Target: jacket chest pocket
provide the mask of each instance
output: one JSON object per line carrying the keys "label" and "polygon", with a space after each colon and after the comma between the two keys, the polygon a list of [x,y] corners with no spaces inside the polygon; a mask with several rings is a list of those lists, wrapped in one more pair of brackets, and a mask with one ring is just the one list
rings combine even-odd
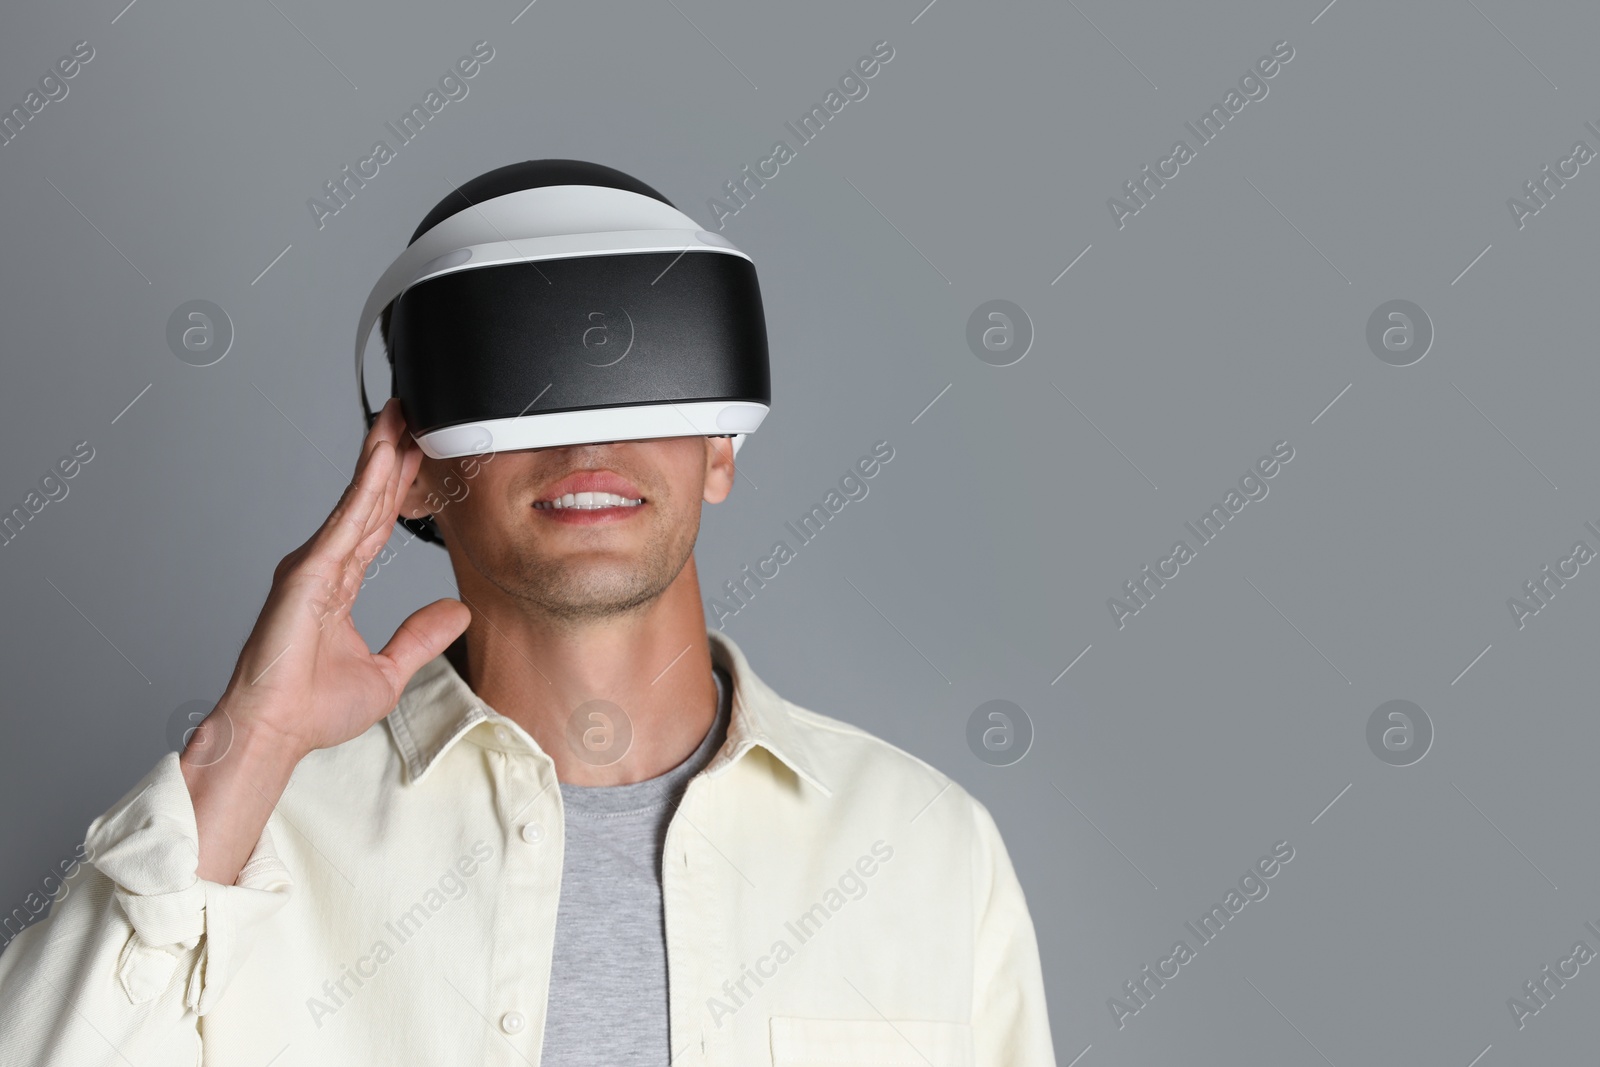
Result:
{"label": "jacket chest pocket", "polygon": [[919,1020],[870,1020],[773,1016],[770,1020],[772,1067],[973,1067],[973,1047],[970,1024]]}

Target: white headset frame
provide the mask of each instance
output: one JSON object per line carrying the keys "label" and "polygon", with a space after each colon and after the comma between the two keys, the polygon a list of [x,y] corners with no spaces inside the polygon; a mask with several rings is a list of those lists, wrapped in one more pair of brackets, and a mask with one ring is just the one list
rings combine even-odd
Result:
{"label": "white headset frame", "polygon": [[[371,334],[383,310],[413,285],[445,274],[506,264],[576,257],[651,252],[713,252],[751,259],[723,236],[700,229],[693,219],[660,200],[627,190],[589,185],[559,185],[520,190],[485,200],[444,219],[416,239],[382,274],[362,309],[355,344],[356,379],[364,412],[371,417],[364,381],[364,363]],[[766,404],[744,401],[662,402],[624,407],[522,415],[442,428],[415,438],[426,454],[436,459],[523,448],[671,436],[731,435],[735,453],[770,411]]]}

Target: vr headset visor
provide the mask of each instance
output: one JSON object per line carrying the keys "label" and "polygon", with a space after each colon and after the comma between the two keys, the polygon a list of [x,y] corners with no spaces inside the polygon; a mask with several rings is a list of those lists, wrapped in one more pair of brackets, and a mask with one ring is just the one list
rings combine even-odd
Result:
{"label": "vr headset visor", "polygon": [[524,189],[484,200],[445,218],[417,237],[383,274],[363,307],[356,342],[357,383],[368,424],[374,419],[364,384],[364,360],[370,334],[384,308],[392,305],[388,326],[392,396],[399,396],[411,432],[426,454],[437,459],[510,450],[688,435],[731,436],[736,451],[771,408],[770,377],[764,315],[752,259],[721,235],[705,231],[670,204],[630,190],[573,183]]}

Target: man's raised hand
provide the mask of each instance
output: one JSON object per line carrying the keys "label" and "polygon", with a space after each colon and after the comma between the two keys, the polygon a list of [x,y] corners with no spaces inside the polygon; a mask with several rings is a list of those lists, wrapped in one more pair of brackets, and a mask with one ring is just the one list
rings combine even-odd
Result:
{"label": "man's raised hand", "polygon": [[354,478],[319,530],[278,564],[263,610],[243,649],[221,705],[228,711],[235,733],[244,728],[267,728],[304,753],[339,744],[356,736],[392,710],[414,672],[441,652],[465,629],[471,612],[459,601],[445,597],[409,615],[381,651],[373,653],[352,622],[351,612],[368,566],[387,541],[397,520],[399,504],[417,473],[423,454],[405,428],[398,401],[389,399],[366,436]]}
{"label": "man's raised hand", "polygon": [[385,545],[398,517],[399,506],[418,471],[424,454],[406,431],[398,402],[390,399],[367,434],[353,480],[320,528],[276,566],[269,594],[219,704],[197,730],[179,762],[193,802],[199,839],[199,878],[231,885],[247,860],[299,761],[314,750],[336,746],[361,734],[394,708],[407,682],[421,666],[442,652],[469,625],[470,611],[456,599],[442,598],[410,614],[379,653],[372,652],[354,625],[350,614],[368,564]]}

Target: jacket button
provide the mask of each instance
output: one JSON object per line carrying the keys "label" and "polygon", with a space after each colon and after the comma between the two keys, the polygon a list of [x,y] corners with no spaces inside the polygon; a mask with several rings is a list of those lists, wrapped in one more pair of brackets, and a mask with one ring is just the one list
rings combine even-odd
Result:
{"label": "jacket button", "polygon": [[524,840],[529,843],[536,843],[541,840],[543,835],[541,826],[535,822],[530,822],[523,825],[521,829],[521,835]]}
{"label": "jacket button", "polygon": [[518,1011],[509,1011],[503,1015],[500,1021],[501,1029],[508,1034],[517,1034],[524,1028],[526,1018]]}

